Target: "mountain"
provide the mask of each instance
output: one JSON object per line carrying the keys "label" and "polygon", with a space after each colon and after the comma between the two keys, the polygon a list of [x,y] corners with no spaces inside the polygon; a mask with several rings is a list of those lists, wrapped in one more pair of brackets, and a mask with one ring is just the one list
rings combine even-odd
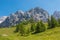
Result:
{"label": "mountain", "polygon": [[53,15],[56,19],[60,18],[60,11],[55,11]]}
{"label": "mountain", "polygon": [[24,12],[20,10],[16,11],[15,13],[9,14],[11,15],[7,17],[5,21],[0,24],[1,27],[6,27],[18,24],[19,23],[22,21],[31,19],[32,18],[35,20],[33,21],[38,21],[42,20],[42,21],[46,22],[48,18],[48,12],[45,10],[41,8],[37,7],[33,8],[28,11]]}
{"label": "mountain", "polygon": [[0,17],[0,24],[4,21],[6,21],[4,20],[8,17],[6,16],[2,16],[4,17]]}
{"label": "mountain", "polygon": [[37,21],[42,20],[43,21],[47,21],[48,16],[48,12],[45,10],[41,8],[37,7],[35,8],[34,8],[28,11],[27,14],[28,14],[33,17],[34,20]]}

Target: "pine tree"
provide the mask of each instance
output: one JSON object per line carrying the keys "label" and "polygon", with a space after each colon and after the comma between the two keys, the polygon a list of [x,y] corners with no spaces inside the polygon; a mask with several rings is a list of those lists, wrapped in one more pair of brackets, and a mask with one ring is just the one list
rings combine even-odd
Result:
{"label": "pine tree", "polygon": [[60,24],[60,17],[58,20],[59,26]]}
{"label": "pine tree", "polygon": [[42,32],[46,30],[46,28],[45,24],[41,21],[40,22],[40,26],[41,24],[40,28],[40,32]]}
{"label": "pine tree", "polygon": [[51,17],[51,28],[53,28],[59,25],[58,24],[58,23],[56,19],[52,16]]}
{"label": "pine tree", "polygon": [[15,32],[19,32],[19,25],[16,25],[16,29]]}
{"label": "pine tree", "polygon": [[35,31],[36,26],[35,23],[31,23],[31,32],[34,33]]}
{"label": "pine tree", "polygon": [[51,27],[51,21],[48,17],[48,29],[52,28]]}
{"label": "pine tree", "polygon": [[30,32],[30,28],[25,25],[29,25],[24,23],[26,22],[21,22],[20,25],[19,29],[21,36],[25,36],[29,34]]}
{"label": "pine tree", "polygon": [[40,26],[41,26],[40,22],[37,22],[36,29],[35,33],[39,33],[40,31]]}
{"label": "pine tree", "polygon": [[24,34],[24,30],[25,30],[23,26],[23,23],[21,23],[19,27],[19,30],[22,37]]}
{"label": "pine tree", "polygon": [[41,20],[39,23],[38,21],[36,28],[36,32],[34,33],[37,33],[45,31],[47,29],[45,25]]}
{"label": "pine tree", "polygon": [[35,31],[34,30],[34,27],[32,23],[31,25],[31,32]]}

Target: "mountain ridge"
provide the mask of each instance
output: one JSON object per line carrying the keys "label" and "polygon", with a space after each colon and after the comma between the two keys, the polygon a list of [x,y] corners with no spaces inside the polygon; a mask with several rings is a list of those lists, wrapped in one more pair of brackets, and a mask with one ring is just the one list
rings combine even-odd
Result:
{"label": "mountain ridge", "polygon": [[42,21],[46,22],[48,18],[48,12],[45,10],[39,7],[34,7],[36,8],[33,8],[25,12],[20,10],[16,11],[16,12],[11,14],[11,15],[7,17],[5,21],[0,24],[0,26],[6,27],[10,26],[15,25],[21,22],[21,21],[28,20],[32,17],[34,20],[34,21],[38,21],[42,20]]}

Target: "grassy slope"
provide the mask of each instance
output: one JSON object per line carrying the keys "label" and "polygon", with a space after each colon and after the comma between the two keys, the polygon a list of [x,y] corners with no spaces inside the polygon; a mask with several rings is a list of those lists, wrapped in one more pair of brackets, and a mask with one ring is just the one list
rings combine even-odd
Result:
{"label": "grassy slope", "polygon": [[[17,34],[19,33],[16,33],[12,32],[16,29],[14,28],[1,28],[0,31],[0,40],[60,40],[60,27],[58,27],[56,28],[47,30],[47,31],[37,34],[26,36],[28,37],[24,37]],[[9,35],[7,36],[2,36],[4,35]]]}

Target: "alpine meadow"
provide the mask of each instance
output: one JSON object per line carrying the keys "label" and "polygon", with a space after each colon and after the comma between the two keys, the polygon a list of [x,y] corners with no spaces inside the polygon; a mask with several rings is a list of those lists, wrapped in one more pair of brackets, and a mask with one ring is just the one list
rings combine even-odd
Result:
{"label": "alpine meadow", "polygon": [[[0,40],[60,40],[60,13],[59,9],[60,11],[60,6],[59,5],[60,1],[58,0],[52,0],[54,1],[50,0],[51,1],[45,0],[47,1],[39,0],[28,0],[30,1],[26,0],[27,1],[21,0],[8,0],[10,1],[7,0],[3,1],[1,0],[0,3],[1,4],[0,9]],[[54,12],[54,13],[51,12],[55,11]],[[10,12],[10,16],[9,14]]]}

